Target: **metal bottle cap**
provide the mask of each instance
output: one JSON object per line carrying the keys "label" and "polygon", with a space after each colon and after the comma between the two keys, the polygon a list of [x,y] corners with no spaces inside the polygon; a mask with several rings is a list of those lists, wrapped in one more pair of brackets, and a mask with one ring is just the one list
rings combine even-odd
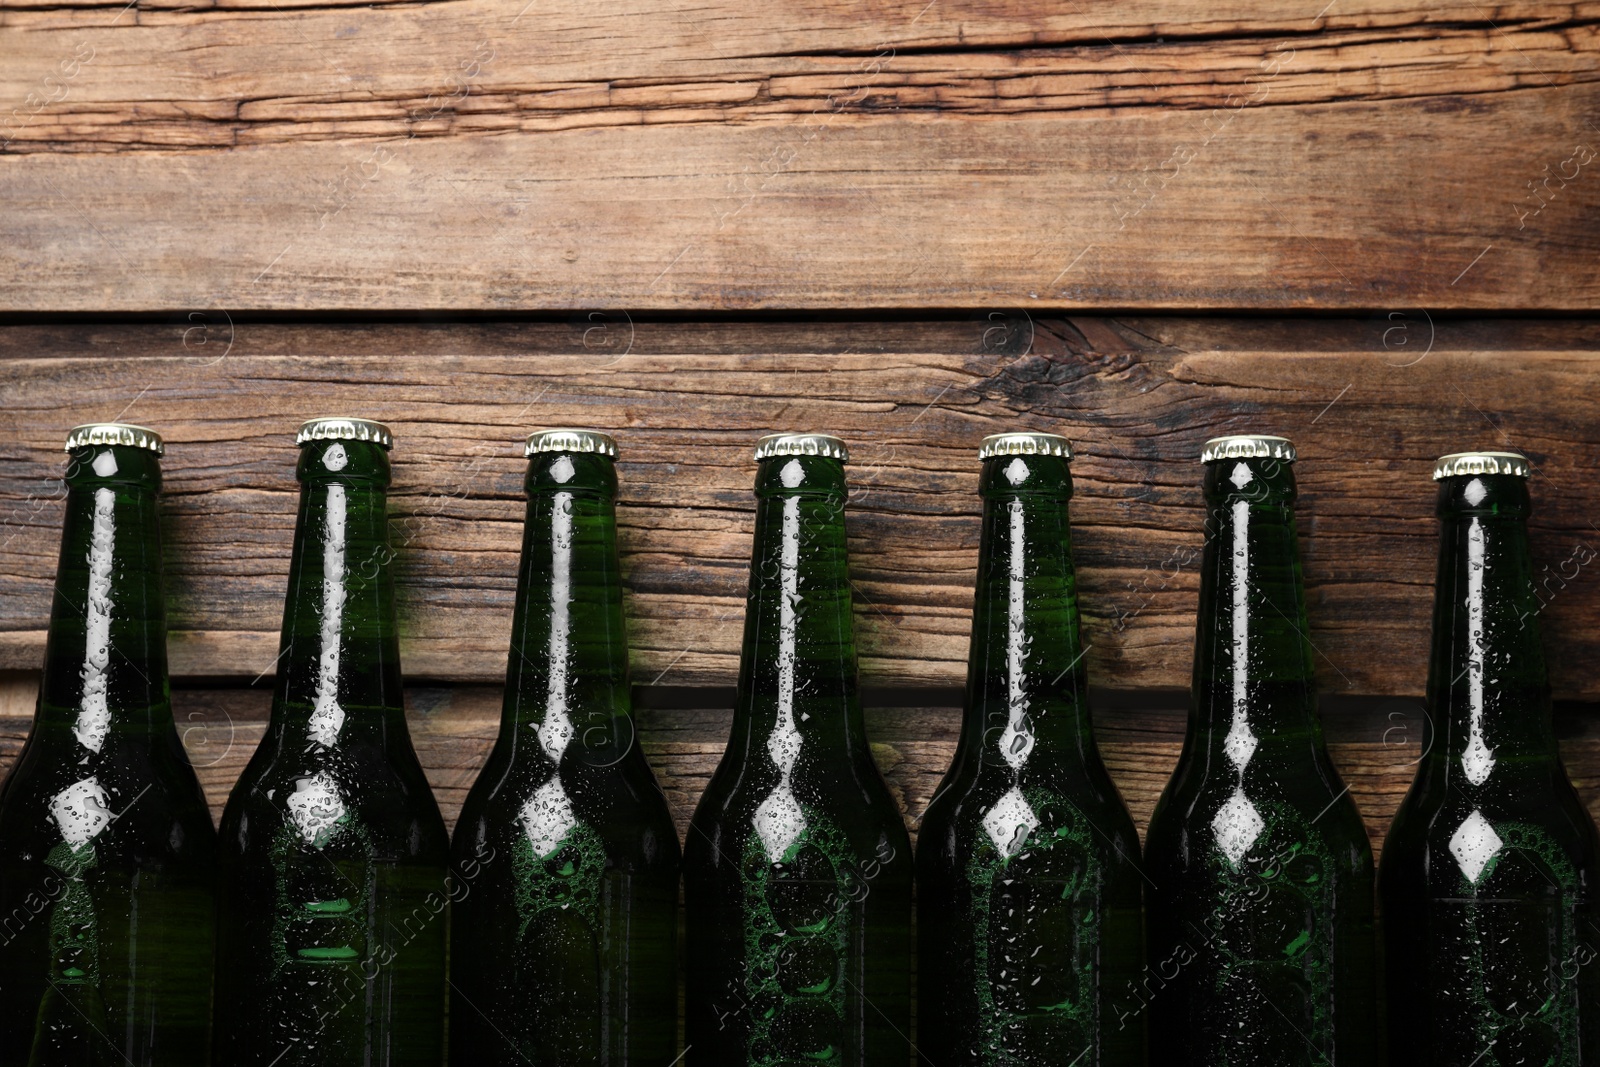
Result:
{"label": "metal bottle cap", "polygon": [[986,436],[981,442],[978,455],[981,461],[1000,456],[1023,455],[1041,455],[1058,456],[1070,462],[1073,457],[1071,446],[1067,439],[1059,435],[1039,432],[1010,432]]}
{"label": "metal bottle cap", "polygon": [[578,429],[558,428],[534,432],[527,437],[525,447],[525,456],[532,456],[539,453],[550,452],[595,453],[615,459],[617,455],[616,439],[607,434],[596,431]]}
{"label": "metal bottle cap", "polygon": [[763,436],[758,442],[754,455],[757,461],[780,456],[823,456],[849,462],[848,448],[840,438],[824,434],[802,433],[781,433]]}
{"label": "metal bottle cap", "polygon": [[1294,445],[1286,437],[1267,435],[1230,435],[1211,439],[1203,447],[1201,458],[1203,463],[1226,459],[1271,458],[1294,462],[1297,455]]}
{"label": "metal bottle cap", "polygon": [[1530,474],[1530,467],[1526,458],[1519,453],[1489,451],[1452,453],[1439,458],[1434,465],[1432,479],[1437,480],[1460,475],[1506,474],[1527,478]]}
{"label": "metal bottle cap", "polygon": [[140,425],[106,422],[79,425],[70,430],[63,449],[68,451],[93,445],[112,444],[148,449],[159,455],[164,454],[164,442],[160,435],[154,431]]}
{"label": "metal bottle cap", "polygon": [[364,419],[327,416],[308,420],[301,425],[296,436],[296,444],[301,445],[314,441],[337,439],[375,442],[386,450],[392,448],[393,440],[389,427],[382,423]]}

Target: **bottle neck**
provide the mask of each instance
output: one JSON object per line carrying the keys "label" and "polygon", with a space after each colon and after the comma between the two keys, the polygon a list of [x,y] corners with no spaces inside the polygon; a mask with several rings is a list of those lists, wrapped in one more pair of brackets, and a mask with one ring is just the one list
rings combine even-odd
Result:
{"label": "bottle neck", "polygon": [[1557,750],[1551,719],[1550,692],[1537,615],[1539,610],[1527,529],[1528,497],[1525,479],[1510,475],[1456,476],[1441,481],[1438,511],[1442,522],[1429,675],[1429,760],[1473,788],[1489,782],[1496,768],[1512,762],[1556,760]]}
{"label": "bottle neck", "polygon": [[1206,464],[1207,529],[1202,565],[1194,671],[1192,723],[1209,749],[1216,751],[1241,773],[1259,750],[1295,750],[1322,744],[1315,712],[1314,674],[1294,516],[1295,485],[1290,465],[1281,459],[1222,459]]}
{"label": "bottle neck", "polygon": [[842,463],[825,457],[799,456],[762,460],[757,480],[758,504],[735,719],[735,740],[758,743],[781,755],[799,752],[800,746],[865,747],[858,686],[844,520],[845,486]]}
{"label": "bottle neck", "polygon": [[281,639],[273,723],[325,746],[336,745],[352,723],[403,716],[403,698],[386,508],[389,461],[377,444],[352,441],[319,441],[303,445],[299,470],[302,487]]}
{"label": "bottle neck", "polygon": [[984,504],[961,746],[968,750],[981,745],[983,762],[1021,774],[1031,761],[1043,761],[1055,768],[1082,765],[1094,744],[1086,702],[1087,687],[1068,520],[1071,483],[1065,459],[1051,456],[1004,456],[985,460],[980,486]]}
{"label": "bottle neck", "polygon": [[160,472],[158,456],[147,450],[117,445],[95,445],[73,451],[67,478],[68,496],[39,703],[40,722],[64,726],[87,753],[98,753],[113,728],[154,729],[171,724],[158,507]]}
{"label": "bottle neck", "polygon": [[549,758],[558,762],[571,744],[581,744],[585,759],[605,766],[616,762],[632,744],[626,631],[615,525],[615,474],[610,458],[586,453],[545,453],[533,458],[527,480],[528,499],[515,613],[513,619],[502,727],[515,738],[528,729]]}

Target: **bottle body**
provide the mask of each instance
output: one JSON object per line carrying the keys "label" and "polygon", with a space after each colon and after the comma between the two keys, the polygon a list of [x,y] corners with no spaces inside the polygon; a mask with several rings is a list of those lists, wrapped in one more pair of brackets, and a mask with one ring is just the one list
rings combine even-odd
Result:
{"label": "bottle body", "polygon": [[229,797],[221,828],[218,1004],[214,1062],[219,1065],[436,1065],[443,1056],[445,965],[449,897],[447,833],[409,739],[403,710],[386,516],[387,457],[374,442],[331,439],[303,445],[299,473],[303,484],[272,715],[265,736]]}
{"label": "bottle body", "polygon": [[173,723],[167,680],[157,503],[160,477],[156,452],[115,443],[73,449],[63,540],[39,703],[32,731],[0,795],[0,1065],[203,1064],[209,1026],[213,945],[213,869],[216,841],[207,805]]}
{"label": "bottle body", "polygon": [[922,820],[917,853],[919,1050],[934,1066],[1029,1067],[1073,1063],[1091,1067],[1145,1063],[1144,1012],[1125,1003],[1143,964],[1140,847],[1134,825],[1098,754],[1090,724],[1067,516],[1070,479],[1064,457],[1003,455],[984,460],[984,513],[964,721],[955,760]]}
{"label": "bottle body", "polygon": [[1600,851],[1594,826],[1563,769],[1553,729],[1526,527],[1528,496],[1524,479],[1510,473],[1442,478],[1439,505],[1442,529],[1423,758],[1384,844],[1380,885],[1385,940],[1391,1062],[1425,1065],[1459,1063],[1580,1065],[1600,1062],[1600,899]]}
{"label": "bottle body", "polygon": [[1285,458],[1224,458],[1206,464],[1207,534],[1203,560],[1190,724],[1179,763],[1152,816],[1146,842],[1148,952],[1141,996],[1149,999],[1152,1062],[1174,1065],[1362,1065],[1374,1062],[1377,1051],[1372,861],[1363,823],[1327,755],[1316,714],[1311,655],[1292,506],[1294,481]]}
{"label": "bottle body", "polygon": [[535,455],[528,476],[529,497],[503,716],[497,744],[464,803],[453,844],[455,893],[451,956],[451,1060],[458,1063],[586,1067],[667,1067],[677,1055],[677,914],[680,849],[668,807],[638,744],[631,713],[620,570],[616,551],[612,460],[599,454],[555,452]]}
{"label": "bottle body", "polygon": [[0,1063],[13,1064],[204,1064],[210,1010],[215,834],[200,785],[179,741],[166,680],[166,625],[157,505],[161,465],[154,450],[100,443],[72,450],[61,555],[35,724],[0,794],[0,1012]]}
{"label": "bottle body", "polygon": [[856,1067],[903,1062],[908,1057],[912,862],[905,825],[867,749],[858,698],[843,523],[844,477],[838,460],[815,455],[778,455],[762,461],[757,478],[758,511],[739,688],[731,741],[696,810],[685,848],[688,1063],[724,1067],[769,1067],[814,1059]]}

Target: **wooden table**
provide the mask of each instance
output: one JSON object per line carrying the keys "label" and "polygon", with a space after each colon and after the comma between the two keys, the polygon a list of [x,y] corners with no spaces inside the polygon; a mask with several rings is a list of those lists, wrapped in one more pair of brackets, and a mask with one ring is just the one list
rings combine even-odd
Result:
{"label": "wooden table", "polygon": [[494,735],[522,516],[520,435],[543,425],[585,425],[614,431],[622,445],[620,516],[643,744],[685,820],[726,738],[752,522],[750,445],[772,429],[826,429],[851,442],[853,576],[871,735],[913,826],[954,749],[977,545],[976,440],[1007,428],[1064,432],[1076,445],[1074,519],[1098,720],[1108,760],[1142,826],[1177,755],[1190,662],[1201,530],[1198,449],[1208,436],[1250,430],[1294,437],[1312,626],[1334,754],[1379,842],[1417,757],[1436,537],[1430,461],[1452,449],[1520,448],[1534,461],[1534,537],[1563,743],[1581,792],[1600,811],[1600,578],[1596,577],[1600,456],[1600,224],[1600,26],[1573,3],[1420,9],[1378,0],[1310,4],[950,0],[813,4],[460,0],[431,4],[22,0],[0,13],[0,701],[0,753],[15,753],[31,714],[63,511],[61,438],[73,423],[123,417],[166,433],[169,617],[179,725],[218,805],[264,726],[294,519],[293,430],[303,417],[335,411],[387,420],[397,432],[394,525],[416,740],[451,820]]}

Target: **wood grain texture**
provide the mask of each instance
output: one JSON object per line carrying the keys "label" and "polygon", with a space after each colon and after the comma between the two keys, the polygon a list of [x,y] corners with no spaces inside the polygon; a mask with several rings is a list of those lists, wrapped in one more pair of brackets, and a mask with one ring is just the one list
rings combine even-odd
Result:
{"label": "wood grain texture", "polygon": [[[1420,754],[1422,710],[1416,702],[1397,700],[1324,710],[1323,722],[1332,758],[1363,815],[1375,850],[1380,851],[1387,828],[1410,783]],[[413,741],[447,821],[453,829],[466,794],[488,754],[498,730],[502,690],[492,686],[416,687],[408,691],[408,718]],[[216,817],[264,731],[271,698],[266,688],[174,690],[174,716]],[[867,727],[876,759],[913,835],[954,754],[960,727],[960,710],[952,707],[867,708]],[[1164,708],[1096,707],[1096,730],[1102,754],[1142,835],[1181,750],[1186,714],[1180,705]],[[732,712],[723,707],[635,709],[639,740],[665,792],[682,838],[694,809],[727,744]],[[1600,722],[1591,714],[1557,716],[1564,762],[1591,814],[1600,819]],[[7,771],[29,728],[37,682],[29,672],[0,673],[0,777]]]}
{"label": "wood grain texture", "polygon": [[993,0],[793,4],[634,0],[602,13],[575,0],[453,0],[449,4],[148,0],[20,0],[0,12],[0,248],[0,308],[14,310],[716,308],[1019,306],[1050,308],[1594,308],[1600,305],[1600,125],[1600,29],[1592,3],[1531,3],[1422,9],[1386,0],[1292,7],[1251,0],[1030,5]]}
{"label": "wood grain texture", "polygon": [[1286,433],[1298,442],[1302,547],[1321,682],[1329,693],[1419,694],[1424,681],[1437,535],[1429,470],[1434,456],[1467,448],[1516,447],[1534,460],[1534,543],[1557,694],[1570,700],[1600,697],[1600,589],[1588,560],[1600,546],[1595,510],[1600,400],[1592,389],[1600,322],[1432,321],[1421,312],[1354,320],[966,317],[947,320],[781,324],[600,321],[434,325],[101,325],[0,327],[0,667],[37,668],[59,547],[64,431],[74,423],[122,415],[167,434],[165,524],[172,658],[178,676],[251,679],[273,667],[296,508],[292,434],[301,419],[333,410],[386,419],[398,435],[391,517],[408,673],[417,678],[498,683],[503,675],[523,512],[521,434],[544,425],[584,425],[614,431],[621,443],[619,520],[637,684],[731,685],[736,669],[753,514],[751,445],[760,433],[797,428],[838,432],[853,446],[849,524],[859,640],[866,684],[927,687],[962,684],[978,533],[976,444],[983,434],[1020,428],[1064,432],[1076,445],[1075,543],[1094,683],[1118,689],[1188,686],[1202,521],[1197,454],[1208,436],[1241,431]]}

